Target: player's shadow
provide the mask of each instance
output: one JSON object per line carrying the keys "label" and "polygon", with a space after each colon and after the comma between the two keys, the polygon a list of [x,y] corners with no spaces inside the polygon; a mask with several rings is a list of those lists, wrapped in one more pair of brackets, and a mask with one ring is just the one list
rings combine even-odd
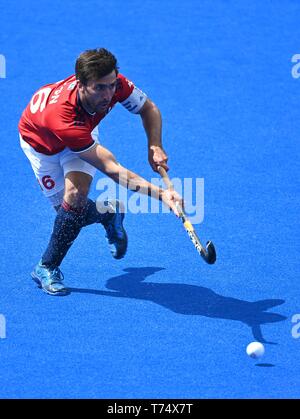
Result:
{"label": "player's shadow", "polygon": [[207,317],[241,321],[251,328],[254,338],[259,341],[265,343],[274,343],[265,341],[262,335],[261,328],[261,324],[272,323],[282,321],[288,319],[281,314],[265,312],[271,308],[283,304],[285,300],[277,299],[268,299],[255,302],[246,301],[235,298],[222,296],[207,288],[200,286],[178,283],[166,283],[144,282],[146,278],[163,269],[159,267],[146,267],[144,268],[128,268],[123,270],[127,273],[106,280],[106,288],[113,291],[71,288],[70,292],[90,293],[99,295],[123,298],[131,298],[151,301],[177,313],[187,315],[199,315]]}

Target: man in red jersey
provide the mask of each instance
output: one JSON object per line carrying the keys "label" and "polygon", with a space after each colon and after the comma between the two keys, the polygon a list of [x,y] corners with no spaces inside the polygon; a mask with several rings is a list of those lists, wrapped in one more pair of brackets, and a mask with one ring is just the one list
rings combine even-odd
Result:
{"label": "man in red jersey", "polygon": [[113,54],[105,48],[84,51],[77,59],[75,68],[76,74],[56,83],[44,86],[35,93],[22,115],[19,124],[21,146],[29,160],[44,194],[55,208],[57,212],[52,234],[47,248],[32,273],[32,277],[45,292],[52,295],[64,295],[69,292],[62,282],[63,277],[59,267],[67,252],[83,227],[95,223],[101,223],[106,231],[106,236],[113,258],[120,259],[125,255],[127,248],[127,235],[123,226],[124,214],[124,205],[117,200],[109,200],[97,204],[88,198],[90,185],[97,169],[128,189],[162,200],[177,215],[176,203],[182,200],[176,192],[161,189],[120,165],[112,153],[98,143],[97,126],[118,101],[131,112],[140,115],[148,140],[148,161],[155,172],[160,165],[168,171],[167,158],[162,146],[161,135],[161,115],[156,105],[130,81],[118,72],[117,61]]}

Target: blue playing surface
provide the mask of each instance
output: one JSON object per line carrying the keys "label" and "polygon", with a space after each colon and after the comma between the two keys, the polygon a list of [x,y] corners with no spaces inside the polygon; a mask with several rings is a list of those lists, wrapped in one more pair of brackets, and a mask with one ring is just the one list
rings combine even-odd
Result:
{"label": "blue playing surface", "polygon": [[[6,58],[6,78],[0,78],[1,140],[1,190],[0,271],[0,398],[300,398],[300,329],[294,321],[300,311],[299,259],[300,165],[299,140],[299,101],[300,81],[293,72],[292,56],[300,54],[299,35],[300,3],[295,0],[234,1],[164,0],[59,1],[55,0],[12,2],[0,1],[0,53]],[[30,270],[39,259],[48,241],[55,215],[40,191],[28,161],[19,146],[17,126],[19,118],[34,91],[44,84],[60,80],[73,73],[75,59],[82,50],[101,46],[108,48],[118,57],[121,72],[136,83],[159,107],[163,116],[164,146],[169,155],[170,177],[205,178],[205,214],[203,222],[195,226],[202,241],[213,240],[217,250],[217,263],[209,267],[197,254],[180,223],[172,214],[127,214],[125,223],[130,242],[127,257],[119,262],[111,258],[101,226],[93,225],[83,230],[62,264],[66,284],[71,288],[71,295],[62,298],[45,295],[30,279]],[[148,179],[156,176],[148,165],[145,135],[139,118],[118,105],[101,124],[101,142],[115,154],[122,164]],[[253,340],[265,341],[266,355],[258,362],[246,356],[246,346]],[[98,173],[92,185],[91,197],[98,198],[96,183],[103,175]]]}

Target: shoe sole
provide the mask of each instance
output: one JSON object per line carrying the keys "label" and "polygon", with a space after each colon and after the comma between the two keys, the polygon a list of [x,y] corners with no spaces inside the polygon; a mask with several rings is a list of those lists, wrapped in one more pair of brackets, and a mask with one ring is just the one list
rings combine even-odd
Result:
{"label": "shoe sole", "polygon": [[69,293],[68,289],[65,288],[64,292],[63,290],[55,292],[52,292],[47,290],[42,286],[41,282],[37,276],[32,271],[31,276],[32,280],[37,284],[40,289],[42,289],[42,291],[49,295],[56,296],[63,296],[69,294]]}

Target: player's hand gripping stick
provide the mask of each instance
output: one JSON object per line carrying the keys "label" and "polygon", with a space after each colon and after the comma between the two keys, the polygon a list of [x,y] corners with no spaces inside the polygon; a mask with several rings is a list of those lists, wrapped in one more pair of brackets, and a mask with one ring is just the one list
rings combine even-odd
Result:
{"label": "player's hand gripping stick", "polygon": [[[208,241],[205,247],[202,245],[195,231],[193,226],[186,215],[183,209],[177,201],[176,205],[179,213],[179,216],[183,223],[183,225],[195,247],[198,252],[202,257],[208,264],[214,264],[216,260],[216,253],[215,248],[212,242]],[[158,166],[158,170],[168,190],[174,190],[174,187],[167,173],[163,167]]]}

